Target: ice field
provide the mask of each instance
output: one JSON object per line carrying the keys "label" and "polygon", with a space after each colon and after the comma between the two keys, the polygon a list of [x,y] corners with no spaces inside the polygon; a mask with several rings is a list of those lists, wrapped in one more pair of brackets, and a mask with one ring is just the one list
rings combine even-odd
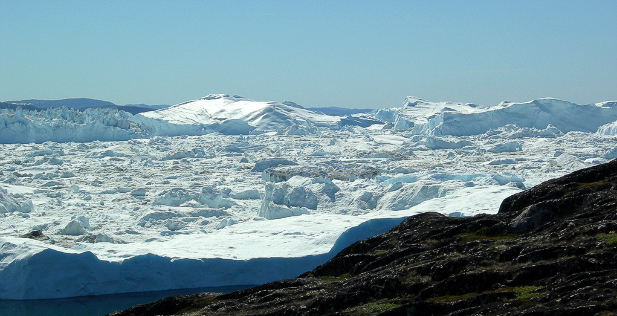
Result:
{"label": "ice field", "polygon": [[406,217],[423,212],[438,212],[448,216],[471,216],[481,213],[496,213],[503,198],[545,181],[617,157],[617,102],[582,105],[548,98],[522,103],[504,102],[493,107],[451,102],[430,102],[408,96],[403,106],[343,117],[316,113],[290,102],[258,102],[237,96],[210,95],[201,99],[138,115],[107,109],[0,110],[0,280],[0,299],[37,299],[204,287],[253,284],[294,277],[321,264],[352,242],[386,231]]}

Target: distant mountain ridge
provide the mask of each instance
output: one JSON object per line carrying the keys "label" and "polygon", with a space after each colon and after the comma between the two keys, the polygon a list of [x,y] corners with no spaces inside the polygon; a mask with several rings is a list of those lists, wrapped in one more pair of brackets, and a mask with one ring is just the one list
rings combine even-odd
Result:
{"label": "distant mountain ridge", "polygon": [[0,103],[0,109],[9,109],[14,110],[19,107],[20,107],[23,109],[33,111],[39,110],[40,109],[36,107],[31,105],[17,105],[9,103],[1,102]]}
{"label": "distant mountain ridge", "polygon": [[98,100],[87,98],[69,98],[71,99],[53,100],[38,100],[34,99],[17,101],[4,101],[7,103],[17,105],[28,105],[33,106],[39,108],[52,108],[65,106],[69,108],[74,108],[76,109],[94,107],[114,107],[118,105],[107,101]]}
{"label": "distant mountain ridge", "polygon": [[373,111],[375,111],[375,109],[363,109],[345,108],[332,106],[330,107],[324,107],[306,108],[309,110],[320,113],[327,114],[325,115],[346,116],[356,114],[362,114],[369,113]]}
{"label": "distant mountain ridge", "polygon": [[42,100],[34,99],[15,101],[7,101],[0,103],[0,108],[15,109],[19,107],[28,110],[39,110],[51,108],[57,108],[66,107],[72,109],[82,110],[90,108],[113,108],[134,114],[166,108],[169,105],[155,105],[137,104],[117,105],[111,102],[87,98],[68,98],[70,99],[52,100]]}

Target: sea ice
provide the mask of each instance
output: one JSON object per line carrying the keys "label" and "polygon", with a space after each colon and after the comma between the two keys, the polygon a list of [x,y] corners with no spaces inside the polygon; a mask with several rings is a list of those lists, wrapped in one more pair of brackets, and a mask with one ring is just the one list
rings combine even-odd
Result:
{"label": "sea ice", "polygon": [[[553,99],[488,106],[407,98],[404,107],[384,110],[345,119],[314,113],[294,104],[252,101],[238,96],[214,95],[158,111],[135,115],[108,109],[50,109],[39,112],[0,110],[0,280],[0,299],[38,299],[197,287],[252,284],[293,277],[320,264],[352,242],[387,230],[407,216],[423,212],[437,212],[453,217],[496,212],[503,198],[546,180],[615,158],[616,138],[610,127],[617,118],[616,107],[608,103],[581,106]],[[21,238],[34,230],[40,231],[50,239]]]}

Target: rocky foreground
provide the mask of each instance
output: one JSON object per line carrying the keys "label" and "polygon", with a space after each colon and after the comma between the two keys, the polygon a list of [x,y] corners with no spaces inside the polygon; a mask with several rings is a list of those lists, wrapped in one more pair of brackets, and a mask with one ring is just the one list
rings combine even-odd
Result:
{"label": "rocky foreground", "polygon": [[388,232],[356,243],[345,249],[330,261],[294,279],[274,282],[227,294],[204,293],[188,296],[171,297],[150,304],[135,306],[127,310],[110,314],[115,316],[160,315],[544,315],[614,315],[617,309],[617,161],[578,171],[569,175],[549,181],[504,200],[498,214],[461,218],[447,217],[433,212],[410,217]]}

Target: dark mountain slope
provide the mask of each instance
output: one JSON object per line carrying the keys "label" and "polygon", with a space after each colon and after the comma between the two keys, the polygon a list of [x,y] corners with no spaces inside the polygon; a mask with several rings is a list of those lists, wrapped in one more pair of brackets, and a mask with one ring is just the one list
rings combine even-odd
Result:
{"label": "dark mountain slope", "polygon": [[92,99],[86,98],[69,98],[71,99],[53,100],[37,100],[33,99],[29,100],[13,101],[5,101],[6,103],[18,105],[26,105],[33,106],[37,108],[57,108],[65,106],[65,107],[78,109],[82,108],[99,107],[115,107],[116,105],[110,102],[106,101]]}
{"label": "dark mountain slope", "polygon": [[165,107],[163,106],[131,105],[119,106],[107,101],[98,100],[86,98],[71,98],[73,99],[53,100],[37,100],[7,101],[3,103],[0,103],[0,108],[16,109],[16,108],[20,107],[27,110],[38,111],[50,108],[57,108],[66,107],[71,109],[84,110],[92,108],[112,108],[131,113],[134,115],[140,113],[151,111]]}
{"label": "dark mountain slope", "polygon": [[322,113],[327,115],[342,116],[348,116],[353,114],[368,113],[369,113],[375,110],[373,109],[356,109],[336,107],[320,107],[316,108],[307,108],[307,109],[315,112]]}
{"label": "dark mountain slope", "polygon": [[16,110],[16,109],[21,107],[23,109],[33,111],[39,110],[40,109],[30,105],[18,105],[1,102],[0,103],[0,109],[5,109]]}
{"label": "dark mountain slope", "polygon": [[477,216],[469,218],[449,218],[436,213],[428,213],[410,217],[387,233],[358,242],[345,249],[330,261],[295,279],[274,282],[224,295],[210,293],[168,298],[151,304],[138,306],[111,315],[168,315],[175,314],[198,315],[507,315],[614,315],[617,308],[617,160],[549,181],[504,200],[498,214]]}

